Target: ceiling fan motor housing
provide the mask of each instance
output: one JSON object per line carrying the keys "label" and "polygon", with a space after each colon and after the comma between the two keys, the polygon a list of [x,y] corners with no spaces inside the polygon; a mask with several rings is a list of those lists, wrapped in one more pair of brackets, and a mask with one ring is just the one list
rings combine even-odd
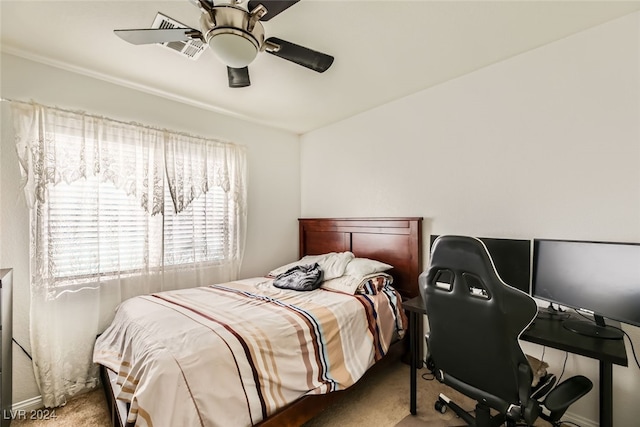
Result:
{"label": "ceiling fan motor housing", "polygon": [[226,65],[233,68],[240,68],[245,67],[253,61],[262,47],[265,39],[265,34],[263,26],[260,21],[250,19],[251,15],[244,9],[231,5],[214,6],[210,11],[202,14],[201,19],[201,26],[204,39],[217,57]]}

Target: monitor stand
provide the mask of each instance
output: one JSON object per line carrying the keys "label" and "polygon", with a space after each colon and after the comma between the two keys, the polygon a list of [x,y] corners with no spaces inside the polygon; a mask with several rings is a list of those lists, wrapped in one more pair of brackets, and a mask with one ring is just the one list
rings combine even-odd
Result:
{"label": "monitor stand", "polygon": [[564,320],[570,318],[570,314],[564,311],[559,307],[556,309],[551,302],[548,307],[544,308],[539,308],[537,318],[541,319],[558,320]]}
{"label": "monitor stand", "polygon": [[595,323],[589,321],[579,320],[566,320],[562,323],[564,328],[579,334],[591,337],[605,339],[623,339],[624,334],[620,329],[606,325],[602,316],[594,315]]}

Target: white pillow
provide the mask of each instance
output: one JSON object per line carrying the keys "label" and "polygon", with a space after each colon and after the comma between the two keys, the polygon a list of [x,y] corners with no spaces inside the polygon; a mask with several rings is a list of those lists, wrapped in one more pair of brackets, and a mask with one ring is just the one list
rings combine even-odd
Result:
{"label": "white pillow", "polygon": [[319,261],[317,260],[321,258],[325,255],[315,255],[311,256],[306,256],[297,261],[284,265],[273,270],[268,273],[268,276],[275,277],[283,273],[296,266],[303,265],[313,264]]}
{"label": "white pillow", "polygon": [[375,273],[383,272],[389,270],[393,268],[393,266],[374,260],[366,258],[355,258],[350,261],[345,270],[346,275],[361,277],[369,275]]}
{"label": "white pillow", "polygon": [[330,253],[323,257],[317,261],[323,271],[323,280],[329,280],[343,276],[348,265],[354,258],[354,254],[350,252],[342,252],[338,253]]}
{"label": "white pillow", "polygon": [[309,255],[304,257],[298,261],[293,262],[277,268],[268,273],[269,276],[275,277],[296,266],[318,263],[323,272],[323,280],[329,280],[343,275],[347,266],[354,257],[353,253],[349,252],[332,252],[327,254],[317,255]]}
{"label": "white pillow", "polygon": [[385,273],[374,273],[364,276],[356,276],[344,275],[340,277],[324,281],[320,287],[323,289],[335,291],[351,295],[353,295],[361,289],[368,280],[378,277],[383,276],[387,278],[389,282],[393,281],[392,277]]}

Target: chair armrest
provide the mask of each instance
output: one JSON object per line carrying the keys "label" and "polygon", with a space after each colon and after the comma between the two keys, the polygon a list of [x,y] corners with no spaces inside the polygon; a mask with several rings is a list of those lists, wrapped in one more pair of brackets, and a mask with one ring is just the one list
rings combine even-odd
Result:
{"label": "chair armrest", "polygon": [[544,419],[555,425],[559,421],[566,411],[569,406],[586,394],[592,389],[593,385],[589,379],[583,376],[579,375],[570,378],[559,385],[550,392],[544,400],[543,405],[551,412],[548,416],[542,413],[539,415]]}
{"label": "chair armrest", "polygon": [[552,412],[565,409],[569,407],[573,403],[586,394],[592,389],[593,385],[590,379],[583,376],[579,375],[570,378],[560,384],[549,393],[543,402],[544,406]]}

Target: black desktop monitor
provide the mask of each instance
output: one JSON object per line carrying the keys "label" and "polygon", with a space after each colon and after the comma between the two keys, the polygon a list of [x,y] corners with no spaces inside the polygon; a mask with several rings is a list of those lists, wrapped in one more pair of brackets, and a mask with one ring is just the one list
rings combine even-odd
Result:
{"label": "black desktop monitor", "polygon": [[[530,293],[531,258],[531,240],[496,238],[492,238],[478,237],[485,244],[500,277],[505,283],[528,294]],[[432,246],[438,235],[431,235],[430,245]]]}
{"label": "black desktop monitor", "polygon": [[565,321],[563,325],[568,329],[582,334],[604,338],[622,338],[622,332],[617,329],[605,326],[604,317],[640,327],[640,244],[535,239],[533,261],[533,296],[564,306],[593,313],[595,322],[576,320]]}

